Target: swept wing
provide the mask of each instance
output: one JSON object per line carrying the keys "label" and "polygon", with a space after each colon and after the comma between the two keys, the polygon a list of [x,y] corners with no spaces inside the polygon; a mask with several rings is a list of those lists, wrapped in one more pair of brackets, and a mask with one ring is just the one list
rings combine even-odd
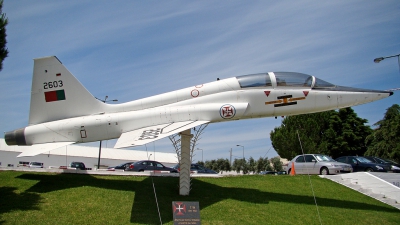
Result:
{"label": "swept wing", "polygon": [[166,137],[180,132],[209,122],[210,121],[185,121],[181,122],[169,123],[151,126],[131,131],[123,133],[118,140],[114,148],[124,148],[143,145]]}

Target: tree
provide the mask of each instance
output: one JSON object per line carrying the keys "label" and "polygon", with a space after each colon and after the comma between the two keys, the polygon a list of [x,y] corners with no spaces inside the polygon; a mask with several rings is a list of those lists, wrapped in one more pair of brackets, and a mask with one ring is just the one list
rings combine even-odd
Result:
{"label": "tree", "polygon": [[340,109],[338,113],[332,117],[331,116],[330,127],[326,136],[328,144],[328,153],[331,157],[336,158],[340,156],[347,155],[364,155],[367,149],[365,142],[366,137],[372,133],[372,129],[364,124],[368,122],[366,119],[359,118],[352,108],[345,108],[344,109]]}
{"label": "tree", "polygon": [[267,156],[264,160],[264,170],[267,171],[273,171],[273,169],[271,165],[270,161]]}
{"label": "tree", "polygon": [[274,171],[283,171],[283,165],[280,159],[281,159],[281,158],[277,156],[277,157],[272,158],[270,161],[271,161],[273,165]]}
{"label": "tree", "polygon": [[3,67],[3,63],[4,59],[8,56],[8,50],[6,47],[7,42],[6,39],[6,26],[8,23],[8,17],[7,19],[5,13],[2,13],[3,0],[0,0],[0,71],[1,71]]}
{"label": "tree", "polygon": [[265,169],[264,160],[261,156],[256,162],[256,166],[255,164],[256,170],[255,168],[256,173],[259,173]]}
{"label": "tree", "polygon": [[243,174],[248,174],[250,169],[248,162],[244,159],[242,159],[242,163],[243,162],[242,164],[243,168],[242,166],[243,170],[242,168]]}
{"label": "tree", "polygon": [[205,163],[202,161],[198,161],[197,164],[204,166],[205,166]]}
{"label": "tree", "polygon": [[245,159],[235,159],[233,163],[232,169],[234,170],[238,173],[240,173],[241,170],[244,173],[242,174],[247,174],[249,169],[249,167]]}
{"label": "tree", "polygon": [[378,127],[367,137],[365,142],[368,148],[364,155],[375,156],[383,158],[391,159],[398,162],[400,161],[400,107],[397,103],[388,108],[385,114],[383,119],[373,125]]}
{"label": "tree", "polygon": [[236,171],[237,173],[241,173],[240,172],[242,169],[242,164],[241,166],[242,162],[241,159],[234,159],[234,161],[232,165],[232,169]]}
{"label": "tree", "polygon": [[[216,171],[218,173],[221,171],[230,171],[231,169],[231,167],[228,159],[227,159],[220,158],[216,160],[212,160],[210,161],[208,160],[204,163],[202,165],[209,169]],[[201,164],[199,160],[198,164]]]}
{"label": "tree", "polygon": [[255,169],[256,167],[255,171],[256,173],[260,173],[262,171],[273,171],[273,169],[271,165],[270,160],[269,161],[268,157],[264,158],[260,157],[256,162],[255,165]]}
{"label": "tree", "polygon": [[355,112],[350,108],[345,108],[338,111],[330,111],[286,117],[282,122],[281,126],[276,128],[270,133],[272,144],[275,149],[282,158],[287,158],[291,159],[297,155],[302,154],[302,148],[305,153],[319,153],[328,155],[334,158],[343,155],[362,155],[367,149],[364,140],[372,132],[371,127],[364,125],[368,120],[359,118]]}
{"label": "tree", "polygon": [[217,161],[221,172],[222,171],[229,171],[231,170],[231,166],[229,160],[227,159],[221,159],[223,158],[217,160]]}
{"label": "tree", "polygon": [[[315,153],[319,152],[327,154],[328,150],[325,136],[325,132],[329,129],[330,118],[338,112],[332,111],[320,112],[322,113],[306,114],[286,117],[282,122],[281,126],[275,128],[270,134],[271,140],[274,148],[282,158],[286,158],[290,159],[301,153],[303,148],[305,153]],[[300,146],[299,138],[300,138],[301,144]]]}
{"label": "tree", "polygon": [[256,163],[255,161],[251,156],[248,161],[248,168],[249,172],[253,172],[253,174],[256,170]]}
{"label": "tree", "polygon": [[205,163],[205,167],[215,171],[218,173],[220,171],[216,168],[218,167],[216,161],[217,160],[210,160],[212,161],[207,160]]}

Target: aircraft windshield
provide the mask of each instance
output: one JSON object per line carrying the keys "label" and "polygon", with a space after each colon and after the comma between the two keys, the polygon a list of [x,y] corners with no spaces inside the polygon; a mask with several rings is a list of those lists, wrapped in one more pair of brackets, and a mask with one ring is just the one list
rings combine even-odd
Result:
{"label": "aircraft windshield", "polygon": [[325,81],[318,78],[315,78],[315,83],[313,88],[327,88],[332,87],[332,88],[336,86],[330,83]]}
{"label": "aircraft windshield", "polygon": [[[274,72],[276,80],[276,87],[297,87],[320,88],[332,88],[336,87],[335,85],[320,79],[307,74],[292,72]],[[245,75],[236,77],[239,83],[241,88],[264,87],[272,87],[272,82],[268,73],[263,73],[259,74]]]}
{"label": "aircraft windshield", "polygon": [[265,73],[261,74],[256,74],[250,75],[238,76],[237,79],[241,87],[241,88],[256,87],[261,87],[272,86],[272,84],[269,75]]}
{"label": "aircraft windshield", "polygon": [[301,87],[311,87],[312,83],[312,76],[306,74],[290,72],[274,72],[276,78],[277,86],[282,86]]}

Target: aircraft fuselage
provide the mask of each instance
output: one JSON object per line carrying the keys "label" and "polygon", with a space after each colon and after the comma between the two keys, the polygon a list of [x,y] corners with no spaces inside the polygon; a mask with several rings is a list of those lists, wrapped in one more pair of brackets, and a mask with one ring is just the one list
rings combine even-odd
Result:
{"label": "aircraft fuselage", "polygon": [[[5,133],[5,140],[8,145],[30,145],[61,142],[70,143],[79,143],[120,138],[115,147],[119,148],[140,145],[153,141],[201,124],[223,122],[245,119],[294,115],[319,112],[358,105],[381,99],[390,96],[393,92],[369,90],[345,87],[334,85],[309,75],[299,73],[279,72],[273,72],[241,76],[224,79],[142,99],[120,104],[107,104],[95,99],[55,57],[36,59],[33,78],[30,117],[30,125],[24,128]],[[55,88],[48,91],[49,83]]]}
{"label": "aircraft fuselage", "polygon": [[346,107],[369,102],[388,96],[388,93],[368,92],[354,92],[330,91],[326,90],[320,91],[309,88],[293,87],[288,88],[260,87],[241,89],[235,78],[229,78],[172,92],[118,105],[110,105],[110,112],[101,112],[97,114],[78,117],[43,123],[26,127],[25,132],[26,145],[30,145],[51,142],[65,142],[70,141],[80,143],[119,138],[125,132],[153,125],[179,122],[184,121],[208,121],[212,123],[255,118],[284,116],[323,111]]}

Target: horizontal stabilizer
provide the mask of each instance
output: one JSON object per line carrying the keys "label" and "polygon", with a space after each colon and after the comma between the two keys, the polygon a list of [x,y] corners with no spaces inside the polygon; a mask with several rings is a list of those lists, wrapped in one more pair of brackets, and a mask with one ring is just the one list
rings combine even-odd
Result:
{"label": "horizontal stabilizer", "polygon": [[118,140],[114,148],[124,148],[138,146],[146,144],[166,137],[177,133],[209,122],[210,121],[187,121],[183,122],[179,122],[164,124],[157,125],[123,133]]}
{"label": "horizontal stabilizer", "polygon": [[53,150],[69,145],[75,143],[73,142],[59,142],[55,143],[51,143],[39,144],[33,145],[29,147],[29,150],[24,151],[16,157],[36,156],[34,155],[36,155]]}

